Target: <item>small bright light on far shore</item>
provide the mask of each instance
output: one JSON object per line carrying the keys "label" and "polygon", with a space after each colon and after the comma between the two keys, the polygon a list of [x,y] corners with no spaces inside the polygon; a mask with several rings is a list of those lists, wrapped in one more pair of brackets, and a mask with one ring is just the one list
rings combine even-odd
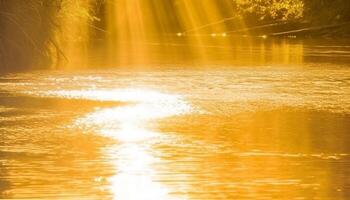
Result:
{"label": "small bright light on far shore", "polygon": [[267,37],[267,35],[262,35],[261,38],[266,39]]}
{"label": "small bright light on far shore", "polygon": [[225,32],[221,34],[222,37],[226,37],[227,35]]}
{"label": "small bright light on far shore", "polygon": [[218,35],[216,33],[212,33],[211,35],[212,37],[216,37]]}
{"label": "small bright light on far shore", "polygon": [[184,34],[180,32],[176,34],[178,37],[184,36],[182,35]]}

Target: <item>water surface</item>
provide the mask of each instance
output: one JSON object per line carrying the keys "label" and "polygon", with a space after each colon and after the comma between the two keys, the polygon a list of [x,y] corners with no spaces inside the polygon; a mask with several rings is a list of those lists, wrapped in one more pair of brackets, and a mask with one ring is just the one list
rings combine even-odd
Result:
{"label": "water surface", "polygon": [[[348,59],[350,55],[349,46],[336,43],[303,44],[292,42],[265,46],[257,45],[248,51],[237,50],[239,59],[229,59],[222,53],[220,65],[214,65],[217,55],[213,55],[206,65],[195,64],[183,59],[173,65],[167,57],[162,65],[153,63],[153,67],[135,70],[125,69],[58,71],[45,71],[11,74],[0,77],[0,198],[9,199],[163,199],[345,199],[350,197],[350,145],[350,72]],[[256,52],[264,57],[257,60],[249,61],[256,57]],[[286,50],[282,59],[280,49]],[[94,64],[101,63],[98,58]]]}

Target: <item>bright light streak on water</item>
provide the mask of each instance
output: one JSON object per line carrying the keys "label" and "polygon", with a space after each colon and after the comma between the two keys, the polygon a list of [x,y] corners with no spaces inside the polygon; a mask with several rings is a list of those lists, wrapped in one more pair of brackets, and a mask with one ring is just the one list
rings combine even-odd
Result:
{"label": "bright light streak on water", "polygon": [[189,113],[191,108],[180,96],[164,94],[156,91],[129,89],[123,90],[99,91],[59,91],[49,92],[48,95],[53,95],[62,96],[66,98],[90,99],[102,101],[131,102],[133,105],[105,109],[91,113],[84,117],[76,121],[76,126],[95,129],[96,132],[108,137],[116,139],[120,144],[119,146],[108,150],[108,154],[114,162],[117,174],[109,179],[111,185],[109,188],[114,194],[114,199],[120,200],[175,199],[169,195],[170,189],[153,179],[157,172],[152,168],[152,164],[156,159],[152,152],[152,146],[147,144],[149,140],[155,137],[161,137],[161,133],[155,132],[146,127],[148,121],[162,118]]}

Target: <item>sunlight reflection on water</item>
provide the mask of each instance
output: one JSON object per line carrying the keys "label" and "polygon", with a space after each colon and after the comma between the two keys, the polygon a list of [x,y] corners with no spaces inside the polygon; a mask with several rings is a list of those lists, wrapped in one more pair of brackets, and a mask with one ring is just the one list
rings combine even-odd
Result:
{"label": "sunlight reflection on water", "polygon": [[0,86],[4,91],[0,100],[0,146],[0,164],[0,187],[13,198],[39,197],[43,198],[48,196],[63,199],[79,198],[84,199],[269,199],[326,199],[330,196],[346,200],[349,169],[349,112],[349,69],[324,67],[302,69],[276,68],[236,68],[228,70],[185,70],[134,72],[112,71],[70,72],[46,72],[10,75],[0,81]]}
{"label": "sunlight reflection on water", "polygon": [[164,94],[156,91],[144,90],[128,89],[126,90],[100,91],[59,91],[54,93],[70,98],[88,98],[100,100],[108,100],[133,102],[133,105],[105,109],[94,112],[76,121],[76,125],[86,127],[97,128],[96,132],[108,137],[116,139],[120,144],[114,149],[110,149],[108,155],[116,158],[110,159],[115,161],[116,175],[110,178],[111,186],[110,188],[114,194],[114,199],[129,200],[175,199],[169,195],[170,189],[158,182],[154,181],[156,171],[152,168],[152,164],[158,159],[152,153],[152,145],[146,142],[155,137],[160,137],[160,133],[154,131],[147,127],[147,121],[178,115],[182,115],[190,112],[191,106],[184,101],[180,96]]}

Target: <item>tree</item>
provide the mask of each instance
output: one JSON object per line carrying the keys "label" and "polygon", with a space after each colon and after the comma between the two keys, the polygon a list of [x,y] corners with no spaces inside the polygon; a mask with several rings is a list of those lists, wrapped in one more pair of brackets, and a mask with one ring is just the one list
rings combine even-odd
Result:
{"label": "tree", "polygon": [[249,21],[264,21],[279,20],[283,21],[292,20],[300,20],[303,16],[304,5],[302,0],[234,0],[235,6],[239,14]]}

